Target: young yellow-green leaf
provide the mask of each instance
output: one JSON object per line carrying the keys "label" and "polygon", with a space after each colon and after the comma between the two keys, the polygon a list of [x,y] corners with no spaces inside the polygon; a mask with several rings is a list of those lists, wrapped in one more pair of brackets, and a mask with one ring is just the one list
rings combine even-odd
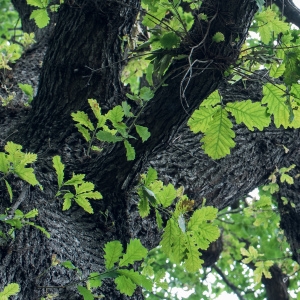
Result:
{"label": "young yellow-green leaf", "polygon": [[43,28],[48,25],[48,24],[50,20],[48,13],[46,8],[43,8],[39,9],[33,10],[30,16],[30,20],[33,18],[36,24],[39,28]]}
{"label": "young yellow-green leaf", "polygon": [[261,132],[264,128],[269,126],[271,120],[270,116],[266,113],[266,107],[261,106],[259,102],[254,102],[254,103],[250,100],[246,100],[244,101],[240,101],[232,103],[228,103],[226,106],[226,110],[231,112],[234,117],[235,117],[237,124],[244,123],[249,130],[253,131],[256,126]]}
{"label": "young yellow-green leaf", "polygon": [[283,63],[278,64],[276,63],[272,63],[270,71],[270,76],[274,78],[280,78],[278,77],[282,76],[285,71],[285,64]]}
{"label": "young yellow-green leaf", "polygon": [[107,113],[106,116],[113,124],[117,123],[122,122],[124,116],[124,112],[122,106],[118,105],[119,106],[116,106]]}
{"label": "young yellow-green leaf", "polygon": [[37,154],[31,153],[24,153],[23,157],[22,158],[21,162],[24,166],[30,163],[32,163],[36,161],[37,159]]}
{"label": "young yellow-green leaf", "polygon": [[163,188],[160,192],[156,194],[157,199],[160,204],[162,204],[163,207],[167,207],[171,205],[176,197],[176,191],[173,185],[172,184],[168,184],[168,185],[163,187]]}
{"label": "young yellow-green leaf", "polygon": [[19,177],[27,182],[33,186],[38,185],[39,185],[39,183],[36,178],[34,172],[33,174],[34,170],[33,168],[24,168],[24,167],[20,165],[16,165],[18,166],[15,166],[14,173],[19,176]]}
{"label": "young yellow-green leaf", "polygon": [[149,138],[151,134],[150,133],[148,130],[148,128],[143,126],[137,125],[135,125],[136,130],[139,136],[141,137],[142,141],[143,142],[147,141]]}
{"label": "young yellow-green leaf", "polygon": [[29,97],[29,103],[32,100],[33,96],[33,89],[32,85],[28,84],[24,84],[18,83],[19,88]]}
{"label": "young yellow-green leaf", "polygon": [[223,33],[219,32],[216,32],[212,38],[212,41],[217,43],[225,41],[225,37]]}
{"label": "young yellow-green leaf", "polygon": [[27,0],[27,4],[33,6],[40,8],[45,8],[44,3],[40,0]]}
{"label": "young yellow-green leaf", "polygon": [[212,159],[218,159],[223,157],[230,153],[230,149],[236,145],[233,139],[235,135],[234,131],[231,129],[233,125],[229,119],[227,113],[224,109],[220,108],[218,112],[214,115],[213,119],[205,133],[205,136],[201,140],[203,144],[202,148],[204,149],[205,153],[209,155]]}
{"label": "young yellow-green leaf", "polygon": [[91,214],[93,214],[93,208],[92,208],[90,203],[81,193],[80,195],[76,195],[75,198],[76,203],[80,206],[87,212]]}
{"label": "young yellow-green leaf", "polygon": [[12,143],[14,142],[9,141],[9,143],[8,141],[4,148],[7,153],[8,151],[8,153],[13,155],[14,154],[17,152],[21,151],[22,150],[22,146],[18,144]]}
{"label": "young yellow-green leaf", "polygon": [[89,142],[91,140],[91,136],[89,130],[80,124],[78,122],[76,125],[75,123],[75,128],[76,126],[78,130],[82,135],[87,142]]}
{"label": "young yellow-green leaf", "polygon": [[81,111],[77,111],[76,113],[72,113],[71,115],[74,121],[77,122],[82,125],[86,127],[90,130],[93,131],[95,129],[94,126],[90,120],[88,116],[85,112]]}
{"label": "young yellow-green leaf", "polygon": [[214,107],[208,106],[206,107],[200,106],[199,109],[195,110],[190,118],[187,123],[193,133],[205,132],[210,125],[212,121],[212,119],[215,113],[219,111],[219,107]]}
{"label": "young yellow-green leaf", "polygon": [[201,225],[200,223],[198,234],[201,238],[210,241],[208,242],[212,242],[218,239],[220,235],[220,231],[217,226],[210,223],[202,223]]}
{"label": "young yellow-green leaf", "polygon": [[9,162],[7,158],[7,156],[4,152],[0,152],[0,171],[5,174],[9,171]]}
{"label": "young yellow-green leaf", "polygon": [[124,140],[124,144],[126,151],[126,156],[128,161],[134,160],[135,158],[135,150],[132,146],[128,141],[129,140]]}
{"label": "young yellow-green leaf", "polygon": [[25,214],[24,217],[25,218],[33,218],[37,216],[38,214],[38,210],[36,209],[32,209],[32,210]]}
{"label": "young yellow-green leaf", "polygon": [[127,295],[128,296],[132,296],[136,288],[136,284],[132,282],[132,280],[125,276],[122,275],[115,278],[116,288],[122,293]]}
{"label": "young yellow-green leaf", "polygon": [[79,194],[94,190],[94,184],[91,182],[83,182],[82,184],[78,185],[75,186],[76,195],[77,194]]}
{"label": "young yellow-green leaf", "polygon": [[8,180],[4,179],[6,187],[10,197],[10,203],[12,201],[13,195],[12,189],[10,185],[7,181]]}
{"label": "young yellow-green leaf", "polygon": [[136,239],[132,239],[134,240],[130,240],[129,244],[127,246],[126,252],[121,259],[119,263],[120,268],[121,267],[125,266],[125,267],[129,265],[129,264],[133,264],[134,262],[139,261],[146,257],[146,256],[148,252],[146,248],[141,244],[140,240]]}
{"label": "young yellow-green leaf", "polygon": [[258,21],[258,31],[261,37],[262,43],[267,44],[272,40],[273,36],[277,36],[278,34],[286,32],[289,28],[289,24],[283,21],[279,20],[277,16],[275,10],[274,12],[271,8],[267,8],[267,9],[263,11],[256,16],[256,20]]}
{"label": "young yellow-green leaf", "polygon": [[276,85],[276,86],[270,83],[268,83],[263,86],[263,92],[264,96],[262,99],[262,104],[267,104],[269,113],[274,115],[274,122],[276,127],[279,128],[281,124],[285,128],[286,128],[291,125],[290,120],[290,111],[287,105],[286,104],[285,91],[286,87],[283,85]]}
{"label": "young yellow-green leaf", "polygon": [[200,105],[201,108],[201,106],[208,107],[215,106],[216,104],[220,104],[221,102],[221,97],[217,89],[216,91],[215,91],[208,96]]}
{"label": "young yellow-green leaf", "polygon": [[211,206],[206,206],[208,207],[203,207],[194,211],[193,215],[191,216],[189,221],[188,224],[188,230],[195,231],[197,231],[198,230],[200,225],[205,222],[214,220],[217,216],[217,214],[218,210],[215,208]]}
{"label": "young yellow-green leaf", "polygon": [[35,228],[40,230],[47,238],[50,238],[51,236],[49,232],[44,228],[40,226],[35,224],[36,223],[30,223],[31,226],[35,227]]}
{"label": "young yellow-green leaf", "polygon": [[84,177],[85,179],[85,174],[74,174],[73,172],[72,178],[64,183],[64,185],[69,185],[82,184],[83,182]]}
{"label": "young yellow-green leaf", "polygon": [[96,191],[91,191],[83,193],[80,194],[82,197],[91,199],[96,200],[101,199],[103,198],[100,192]]}
{"label": "young yellow-green leaf", "polygon": [[151,167],[148,170],[145,180],[145,186],[148,187],[149,187],[150,184],[156,180],[157,180],[158,176],[157,175],[157,171]]}
{"label": "young yellow-green leaf", "polygon": [[199,270],[204,262],[203,260],[199,258],[200,254],[196,245],[193,235],[188,233],[187,231],[186,240],[186,247],[188,251],[187,256],[187,257],[184,262],[185,269],[189,272],[193,272],[193,273]]}
{"label": "young yellow-green leaf", "polygon": [[16,283],[10,283],[5,287],[3,291],[0,292],[0,299],[3,300],[8,300],[10,296],[16,295],[20,290],[20,288],[18,284]]}
{"label": "young yellow-green leaf", "polygon": [[91,291],[90,291],[86,288],[82,286],[78,285],[77,288],[80,294],[83,296],[84,300],[94,300],[94,297]]}
{"label": "young yellow-green leaf", "polygon": [[162,241],[161,239],[160,245],[162,246],[162,250],[167,256],[171,257],[173,253],[172,254],[173,250],[174,240],[181,235],[182,232],[179,227],[177,222],[174,221],[176,220],[170,219],[169,219],[165,228],[164,227],[164,232],[162,236]]}
{"label": "young yellow-green leaf", "polygon": [[292,184],[294,184],[294,180],[293,177],[289,176],[291,175],[286,174],[282,174],[280,177],[280,181],[282,182],[286,182],[291,185]]}
{"label": "young yellow-green leaf", "polygon": [[260,261],[255,263],[256,268],[254,271],[254,281],[257,283],[261,282],[262,275],[263,273],[266,278],[272,278],[272,276],[270,272],[269,273],[269,269],[273,264],[274,266],[274,261],[269,261],[269,260],[267,261]]}
{"label": "young yellow-green leaf", "polygon": [[71,206],[72,200],[75,196],[75,195],[69,192],[65,194],[64,193],[63,200],[64,198],[63,206],[62,210],[64,211],[69,209]]}
{"label": "young yellow-green leaf", "polygon": [[117,241],[112,241],[105,244],[104,250],[105,254],[104,256],[105,260],[105,266],[107,270],[113,268],[114,264],[118,262],[120,258],[123,254],[123,248],[121,243],[119,242],[121,241],[115,240]]}
{"label": "young yellow-green leaf", "polygon": [[123,139],[122,137],[116,136],[109,132],[105,131],[99,130],[96,135],[97,138],[101,141],[106,142],[110,142],[115,143],[119,141],[122,141]]}
{"label": "young yellow-green leaf", "polygon": [[53,157],[53,166],[56,171],[58,184],[59,189],[61,188],[64,178],[64,165],[61,161],[61,160],[60,156],[57,155]]}
{"label": "young yellow-green leaf", "polygon": [[[103,116],[101,114],[101,109],[98,103],[95,99],[88,99],[88,102],[94,114],[98,121],[98,125],[97,126],[98,128],[103,126],[102,124]],[[100,125],[99,123],[100,121]]]}

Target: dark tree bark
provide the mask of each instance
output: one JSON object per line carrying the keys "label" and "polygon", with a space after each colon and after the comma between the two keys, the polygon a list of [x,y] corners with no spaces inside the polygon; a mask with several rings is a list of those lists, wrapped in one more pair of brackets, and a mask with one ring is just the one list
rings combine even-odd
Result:
{"label": "dark tree bark", "polygon": [[[190,113],[216,88],[223,85],[224,98],[233,97],[240,99],[260,99],[261,91],[255,82],[249,84],[246,91],[240,86],[228,89],[222,79],[222,71],[237,58],[256,9],[255,1],[248,0],[230,1],[214,0],[204,1],[203,12],[213,19],[209,25],[202,24],[202,32],[196,24],[191,33],[191,40],[183,42],[178,52],[189,55],[190,47],[204,41],[193,54],[194,59],[211,62],[209,68],[198,72],[191,80],[185,93],[188,107],[180,101],[179,92],[183,72],[189,68],[187,61],[174,63],[168,71],[172,74],[167,81],[168,86],[160,88],[139,119],[138,124],[146,125],[151,133],[151,139],[145,143],[135,142],[136,158],[133,162],[126,161],[125,152],[122,145],[107,146],[100,155],[85,156],[85,145],[70,116],[72,112],[79,110],[88,111],[87,98],[96,98],[105,111],[124,100],[125,94],[120,81],[123,57],[120,37],[129,33],[139,11],[139,0],[115,1],[80,0],[67,2],[60,8],[57,23],[51,31],[46,54],[41,72],[38,92],[29,111],[24,112],[23,122],[15,121],[18,132],[11,135],[9,140],[22,144],[25,150],[37,153],[39,158],[35,166],[37,177],[45,189],[31,188],[15,183],[16,193],[23,190],[27,197],[19,207],[25,211],[36,207],[39,211],[37,222],[51,232],[51,239],[46,239],[37,229],[27,228],[18,231],[12,244],[1,250],[0,288],[11,282],[20,282],[21,291],[16,299],[38,299],[47,293],[60,291],[59,299],[79,299],[74,282],[79,281],[75,273],[59,267],[49,269],[52,254],[56,254],[59,260],[71,260],[86,276],[92,271],[103,271],[103,247],[106,242],[119,238],[124,245],[132,238],[139,238],[146,247],[154,247],[159,243],[160,234],[153,215],[143,220],[138,214],[134,190],[139,174],[147,169],[150,165],[157,169],[162,179],[185,187],[188,195],[200,205],[204,196],[209,204],[221,209],[231,204],[265,181],[275,167],[286,166],[297,160],[299,148],[298,130],[284,130],[271,127],[263,132],[250,132],[242,126],[236,126],[236,146],[231,155],[217,161],[210,160],[200,149],[199,137],[190,133],[185,125]],[[75,205],[68,212],[62,212],[60,202],[54,198],[57,189],[56,178],[52,165],[52,157],[57,154],[61,155],[68,175],[73,172],[86,174],[88,180],[93,181],[105,199],[93,202],[95,214],[89,215]],[[294,231],[299,214],[295,209],[283,207],[281,211],[282,224],[290,241],[295,260],[300,261],[298,233]],[[112,283],[107,281],[100,290],[107,299],[125,299],[130,298],[119,294]],[[211,47],[210,37],[219,30],[225,35],[225,42],[216,47]],[[23,18],[29,17],[23,1],[14,1]],[[8,122],[7,111],[2,111],[3,118],[1,127],[5,128]],[[132,299],[143,299],[141,290],[137,289]],[[7,130],[2,130],[1,139],[7,139]],[[287,146],[291,150],[286,154],[282,146]],[[286,209],[292,210],[286,221]],[[108,219],[100,213],[108,210]],[[5,198],[6,192],[3,185],[1,192]],[[232,44],[238,37],[240,43]],[[16,120],[15,112],[9,112]],[[53,286],[64,287],[57,290]]]}

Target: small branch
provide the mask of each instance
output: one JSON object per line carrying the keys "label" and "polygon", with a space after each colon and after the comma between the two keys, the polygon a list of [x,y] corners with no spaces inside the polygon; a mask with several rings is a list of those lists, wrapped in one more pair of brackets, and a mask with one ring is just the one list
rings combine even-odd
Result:
{"label": "small branch", "polygon": [[238,288],[234,284],[230,282],[222,271],[223,270],[219,269],[216,265],[213,265],[212,268],[220,275],[223,280],[227,285],[227,286],[231,288],[232,290],[237,296],[240,300],[245,300],[245,299],[241,294]]}

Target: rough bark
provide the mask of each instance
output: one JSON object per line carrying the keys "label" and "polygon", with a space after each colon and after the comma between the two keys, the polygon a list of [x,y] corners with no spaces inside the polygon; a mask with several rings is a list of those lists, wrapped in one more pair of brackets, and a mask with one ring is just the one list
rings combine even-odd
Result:
{"label": "rough bark", "polygon": [[[70,116],[71,112],[87,109],[87,98],[96,98],[105,111],[120,103],[125,98],[119,79],[123,57],[119,37],[128,34],[138,12],[139,4],[138,0],[118,1],[87,1],[69,1],[60,8],[58,20],[49,42],[49,47],[43,63],[38,92],[29,111],[18,126],[18,132],[9,138],[23,145],[26,150],[38,153],[40,159],[35,166],[36,174],[44,189],[31,188],[20,207],[26,211],[35,207],[39,209],[38,223],[46,228],[52,235],[48,240],[34,228],[26,228],[17,233],[15,241],[1,250],[0,288],[11,282],[20,282],[22,290],[17,299],[38,299],[47,292],[58,292],[53,286],[62,286],[59,299],[80,299],[74,292],[75,286],[68,283],[78,281],[76,274],[59,267],[51,268],[43,274],[50,265],[52,254],[56,254],[59,260],[71,260],[86,276],[90,271],[103,271],[103,245],[108,241],[119,239],[125,244],[131,238],[139,238],[147,248],[158,245],[160,233],[155,225],[154,215],[142,220],[138,215],[134,190],[138,175],[150,165],[156,168],[164,181],[185,186],[188,195],[200,205],[204,196],[209,204],[221,209],[229,205],[265,181],[276,166],[286,165],[293,160],[299,146],[297,130],[285,131],[271,127],[263,132],[250,132],[242,126],[236,126],[236,146],[231,155],[216,162],[210,159],[200,150],[199,137],[191,134],[185,125],[190,113],[211,92],[222,83],[222,70],[237,58],[238,52],[256,9],[256,3],[250,0],[230,1],[212,0],[204,2],[203,10],[211,17],[215,16],[209,27],[203,24],[193,28],[191,46],[185,40],[178,51],[189,55],[190,47],[204,41],[193,54],[194,59],[210,61],[210,68],[198,72],[191,80],[186,91],[188,107],[180,101],[179,92],[183,72],[189,68],[187,61],[175,63],[170,70],[171,75],[167,81],[168,86],[158,90],[155,96],[137,122],[150,128],[151,139],[144,144],[135,142],[136,160],[127,163],[122,145],[107,146],[101,154],[86,158],[84,150],[86,146],[74,126]],[[95,214],[89,215],[75,205],[67,212],[61,212],[61,203],[54,198],[56,191],[56,180],[51,161],[54,154],[60,154],[70,176],[72,172],[87,174],[87,179],[94,182],[105,198],[93,205]],[[239,86],[235,89],[224,87],[224,96],[248,99],[259,99],[261,92],[253,81],[245,91]],[[112,283],[108,282],[100,290],[109,299],[127,299],[116,291]],[[286,225],[295,258],[299,263],[298,245],[292,230],[295,218],[291,218],[291,223]],[[217,47],[211,47],[210,37],[217,31],[222,31],[227,42]],[[17,193],[26,188],[16,181],[14,187]],[[131,299],[143,299],[139,288]],[[2,197],[7,198],[4,185],[1,189]],[[291,151],[286,154],[281,144],[287,146]],[[236,45],[231,44],[238,36],[241,41]],[[99,212],[108,210],[108,219]],[[6,132],[1,137],[4,141]]]}

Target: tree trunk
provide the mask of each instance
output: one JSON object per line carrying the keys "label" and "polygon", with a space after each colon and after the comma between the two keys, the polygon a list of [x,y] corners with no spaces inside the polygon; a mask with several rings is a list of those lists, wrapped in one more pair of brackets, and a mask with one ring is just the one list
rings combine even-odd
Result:
{"label": "tree trunk", "polygon": [[[188,104],[181,102],[179,95],[182,76],[189,68],[188,61],[174,63],[168,71],[172,74],[166,82],[167,86],[159,89],[137,122],[149,128],[152,137],[145,143],[135,142],[136,158],[133,162],[126,161],[124,147],[118,144],[106,147],[103,152],[90,158],[85,155],[86,147],[69,114],[78,110],[88,111],[87,98],[96,98],[105,111],[120,103],[125,98],[120,79],[124,56],[121,50],[121,36],[128,34],[139,10],[139,0],[118,1],[69,1],[60,8],[57,23],[51,35],[40,78],[39,88],[31,109],[17,126],[18,132],[9,138],[23,145],[25,150],[37,153],[39,158],[35,166],[37,177],[44,189],[22,187],[15,183],[15,188],[26,193],[26,199],[19,207],[26,212],[34,207],[39,209],[38,223],[50,232],[51,238],[47,239],[37,230],[29,227],[17,232],[15,241],[1,251],[0,288],[11,282],[21,283],[21,291],[15,299],[39,299],[44,294],[60,291],[59,299],[80,299],[76,292],[76,284],[68,285],[79,281],[76,273],[60,267],[50,267],[53,253],[60,261],[69,260],[83,272],[83,277],[94,271],[103,271],[103,247],[106,242],[119,238],[124,245],[132,238],[140,238],[145,247],[151,248],[157,245],[161,234],[155,224],[155,215],[142,220],[138,214],[134,190],[140,173],[145,171],[150,165],[157,169],[160,176],[165,182],[170,181],[177,186],[183,185],[188,195],[200,205],[204,196],[209,204],[221,209],[226,207],[264,182],[276,166],[291,164],[299,148],[298,130],[285,131],[271,127],[263,132],[250,132],[242,126],[236,126],[236,146],[231,155],[217,161],[210,160],[200,149],[199,138],[188,131],[185,124],[191,113],[213,90],[222,84],[224,96],[246,99],[260,99],[261,91],[253,81],[245,90],[240,86],[227,88],[222,82],[222,73],[237,57],[256,9],[256,2],[250,0],[230,1],[214,0],[204,3],[203,10],[214,19],[206,29],[210,38],[218,30],[224,34],[226,42],[212,49],[205,36],[200,35],[195,26],[191,35],[194,45],[182,44],[179,50],[182,54],[189,54],[191,47],[203,41],[205,45],[193,54],[194,59],[210,62],[210,68],[199,71],[190,81],[185,94]],[[52,164],[52,156],[60,154],[66,166],[66,174],[71,176],[72,172],[87,174],[87,180],[93,181],[105,199],[93,203],[95,214],[89,215],[75,205],[68,212],[61,212],[62,204],[54,197],[57,190],[56,176]],[[112,282],[108,281],[100,288],[107,299],[125,299],[130,298],[119,294]],[[290,235],[293,253],[300,263],[296,235]],[[142,299],[141,289],[137,289],[132,299]],[[285,154],[282,144],[289,148],[290,152]],[[1,187],[1,194],[6,195],[5,187]],[[239,36],[239,44],[231,44]],[[292,228],[294,218],[286,228]],[[108,218],[102,215],[108,210]]]}

